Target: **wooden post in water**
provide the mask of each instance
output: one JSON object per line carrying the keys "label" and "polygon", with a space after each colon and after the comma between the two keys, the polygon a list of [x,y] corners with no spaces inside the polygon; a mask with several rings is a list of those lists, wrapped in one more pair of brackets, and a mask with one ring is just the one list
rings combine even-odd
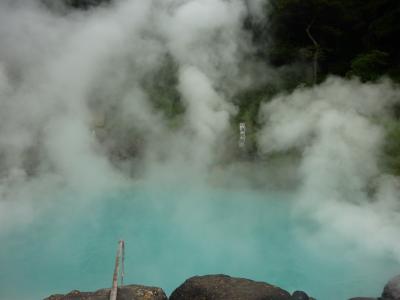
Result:
{"label": "wooden post in water", "polygon": [[120,273],[121,279],[121,286],[123,286],[124,276],[124,262],[125,244],[123,240],[122,241],[122,250],[121,248],[122,252],[121,265],[121,275]]}
{"label": "wooden post in water", "polygon": [[124,270],[124,241],[120,240],[118,244],[117,255],[116,254],[115,266],[114,270],[112,286],[109,300],[116,300],[117,298],[118,281],[119,267],[119,262],[121,255],[122,257],[122,266],[121,281],[121,285],[123,284]]}

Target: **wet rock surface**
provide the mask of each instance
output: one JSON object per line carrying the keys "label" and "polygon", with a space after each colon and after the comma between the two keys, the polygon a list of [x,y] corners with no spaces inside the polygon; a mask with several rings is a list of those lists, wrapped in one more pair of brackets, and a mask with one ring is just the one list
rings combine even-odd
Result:
{"label": "wet rock surface", "polygon": [[294,300],[310,300],[309,296],[304,292],[302,291],[295,291],[292,295],[291,299]]}
{"label": "wet rock surface", "polygon": [[[188,279],[171,294],[169,300],[316,300],[302,291],[296,291],[291,295],[286,291],[276,286],[263,282],[259,282],[247,279],[231,277],[226,275],[207,275],[203,276],[196,276]],[[162,289],[157,287],[150,287],[139,285],[127,285],[118,289],[118,293],[117,300],[167,300],[168,298]],[[87,292],[73,291],[65,295],[53,295],[43,300],[109,300],[110,289],[102,289],[95,292]],[[354,297],[347,300],[400,300],[400,274],[390,280],[383,289],[382,296],[377,298],[371,297]]]}
{"label": "wet rock surface", "polygon": [[388,281],[383,290],[382,295],[382,296],[378,298],[358,297],[348,299],[350,300],[400,300],[400,275],[397,275]]}
{"label": "wet rock surface", "polygon": [[258,282],[246,279],[229,277],[225,275],[209,275],[205,276],[199,276],[193,277],[187,280],[171,294],[169,300],[251,300],[290,300],[291,296],[288,292],[278,287],[262,282]]}
{"label": "wet rock surface", "polygon": [[[164,292],[161,288],[153,287],[149,287],[138,285],[126,285],[128,286],[118,287],[117,300],[166,300],[168,299]],[[65,295],[53,295],[43,300],[109,300],[110,293],[110,289],[102,289],[95,292],[87,292],[73,291]]]}
{"label": "wet rock surface", "polygon": [[385,286],[382,295],[383,300],[400,300],[400,275],[398,275],[389,280],[389,281]]}

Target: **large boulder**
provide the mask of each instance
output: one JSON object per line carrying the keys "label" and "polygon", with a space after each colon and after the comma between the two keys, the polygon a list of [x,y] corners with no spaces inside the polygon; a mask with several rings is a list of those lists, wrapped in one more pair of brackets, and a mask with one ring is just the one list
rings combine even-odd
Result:
{"label": "large boulder", "polygon": [[386,300],[400,300],[400,275],[397,275],[388,282],[385,286],[382,294],[382,298]]}
{"label": "large boulder", "polygon": [[196,276],[187,280],[171,294],[169,300],[290,300],[291,298],[290,294],[286,291],[278,287],[262,282],[258,282],[246,279],[229,277],[225,275],[208,275],[206,276]]}
{"label": "large boulder", "polygon": [[[118,288],[117,296],[117,300],[167,300],[167,297],[164,292],[161,288],[153,287],[149,287],[138,285],[126,285]],[[102,289],[95,292],[87,292],[73,291],[65,295],[53,295],[43,300],[109,300],[110,293],[110,289]]]}

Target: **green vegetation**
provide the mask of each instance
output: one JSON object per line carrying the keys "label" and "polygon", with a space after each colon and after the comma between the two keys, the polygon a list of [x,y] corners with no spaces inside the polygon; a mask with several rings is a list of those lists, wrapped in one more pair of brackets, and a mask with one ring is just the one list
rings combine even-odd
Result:
{"label": "green vegetation", "polygon": [[386,136],[384,148],[383,163],[387,171],[395,175],[400,176],[400,119],[395,121],[389,122],[386,125],[386,131],[387,135]]}
{"label": "green vegetation", "polygon": [[[298,68],[285,74],[284,83],[280,90],[289,91],[301,84],[310,85],[324,81],[327,76],[332,75],[347,77],[358,76],[362,82],[372,82],[384,77],[389,77],[395,82],[400,83],[400,6],[400,1],[396,0],[280,0],[266,0],[264,7],[264,21],[247,19],[244,27],[252,33],[253,40],[258,49],[258,57],[271,65],[280,68],[298,64],[305,66],[302,77],[297,75]],[[386,171],[396,175],[400,175],[400,104],[392,107],[393,116],[379,122],[385,124],[386,136],[383,152],[382,161]],[[240,113],[239,118],[257,127],[256,116],[260,101],[258,96],[261,91],[257,91],[253,98],[247,97],[251,103],[240,105]]]}
{"label": "green vegetation", "polygon": [[[265,3],[265,19],[269,21],[261,26],[270,30],[268,34],[261,31],[259,22],[248,26],[253,32],[254,40],[259,46],[260,52],[269,62],[276,66],[280,66],[300,61],[309,62],[311,66],[314,55],[317,51],[318,73],[318,81],[322,81],[327,75],[332,74],[341,76],[356,75],[365,81],[374,80],[383,75],[387,75],[398,81],[400,80],[400,50],[398,37],[400,36],[400,2],[396,0],[315,0],[304,1],[300,0],[272,0]],[[308,27],[311,37],[306,33]],[[318,46],[313,42],[312,37],[317,42]],[[266,47],[267,44],[272,46]]]}
{"label": "green vegetation", "polygon": [[[292,91],[300,85],[309,86],[323,82],[328,75],[347,77],[358,76],[362,82],[372,82],[388,76],[395,82],[400,83],[400,0],[264,0],[263,18],[247,18],[242,26],[252,35],[257,57],[260,61],[279,69],[280,78],[279,82],[267,82],[262,86],[239,91],[232,99],[238,108],[238,113],[232,121],[234,132],[238,135],[239,122],[245,122],[247,127],[246,151],[250,156],[258,152],[256,138],[257,133],[261,126],[258,120],[260,106],[278,93]],[[169,120],[172,127],[180,126],[185,108],[177,88],[178,80],[178,67],[173,58],[167,55],[161,67],[150,74],[141,82],[155,110],[160,111]],[[387,132],[383,161],[388,171],[400,176],[400,105],[393,107],[393,117],[386,120],[378,120],[384,124],[391,124],[386,126]],[[70,6],[86,9],[97,4],[111,0],[62,0]]]}
{"label": "green vegetation", "polygon": [[[258,119],[259,111],[260,106],[262,102],[271,99],[278,91],[276,87],[272,85],[266,85],[255,89],[251,89],[245,90],[237,94],[234,101],[238,108],[238,113],[233,121],[233,125],[237,128],[239,128],[239,122],[245,122],[247,131],[246,142],[246,149],[249,154],[256,154],[258,150],[257,145],[257,139],[256,135],[261,126]],[[237,129],[237,140],[239,137],[239,133]]]}
{"label": "green vegetation", "polygon": [[178,68],[172,57],[166,56],[160,68],[156,71],[148,75],[143,81],[143,85],[149,97],[151,102],[156,110],[162,111],[165,116],[172,122],[169,123],[173,126],[178,125],[180,118],[178,117],[183,114],[185,110],[179,93],[177,89],[178,79]]}
{"label": "green vegetation", "polygon": [[389,64],[389,57],[388,53],[376,50],[372,50],[372,51],[358,55],[355,59],[352,60],[351,65],[351,71],[348,73],[351,75],[355,75],[359,77],[364,81],[374,81],[380,78]]}

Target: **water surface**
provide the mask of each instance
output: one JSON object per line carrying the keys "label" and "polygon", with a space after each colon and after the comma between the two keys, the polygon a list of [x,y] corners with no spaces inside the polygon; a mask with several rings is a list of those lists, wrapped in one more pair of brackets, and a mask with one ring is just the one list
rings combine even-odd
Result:
{"label": "water surface", "polygon": [[109,287],[111,283],[114,259],[118,240],[122,238],[126,241],[125,282],[159,286],[169,293],[191,275],[222,273],[264,281],[278,285],[290,291],[303,289],[318,299],[329,300],[346,299],[351,296],[378,295],[387,279],[398,272],[399,265],[388,258],[369,255],[365,253],[352,251],[351,246],[337,240],[337,248],[330,251],[325,246],[307,242],[306,235],[317,229],[311,221],[296,214],[293,204],[296,197],[284,193],[239,189],[163,187],[143,184],[132,188],[99,195],[89,200],[78,194],[64,194],[52,200],[52,205],[32,224],[16,227],[0,236],[0,300],[40,299],[53,293],[63,293],[74,289],[87,290]]}

